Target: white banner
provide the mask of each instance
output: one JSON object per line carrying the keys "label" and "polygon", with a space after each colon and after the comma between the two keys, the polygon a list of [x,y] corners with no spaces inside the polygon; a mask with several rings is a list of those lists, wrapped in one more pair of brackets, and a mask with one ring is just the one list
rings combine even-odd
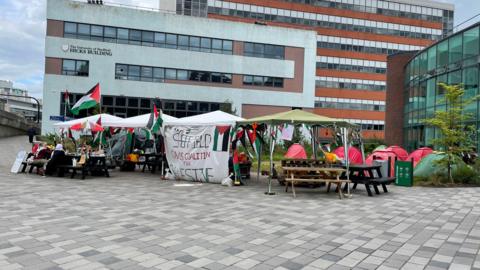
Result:
{"label": "white banner", "polygon": [[224,178],[228,177],[228,165],[230,141],[230,126],[216,126],[212,125],[206,126],[183,126],[179,125],[171,126],[166,125],[164,130],[165,138],[166,155],[169,165],[170,170],[176,179],[192,181],[220,183]]}

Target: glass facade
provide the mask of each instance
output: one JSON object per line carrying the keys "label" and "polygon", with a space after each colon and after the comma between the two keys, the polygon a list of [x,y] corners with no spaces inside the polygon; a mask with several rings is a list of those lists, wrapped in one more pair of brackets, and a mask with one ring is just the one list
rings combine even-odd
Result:
{"label": "glass facade", "polygon": [[[424,119],[434,116],[435,111],[445,110],[444,94],[438,86],[440,82],[451,84],[463,84],[465,91],[464,98],[471,98],[479,94],[480,50],[480,22],[435,44],[418,53],[406,66],[404,93],[404,146],[411,150],[418,147],[432,145],[432,139],[439,137],[439,132],[434,129],[423,124]],[[467,106],[465,111],[474,115],[471,122],[476,125],[478,130],[480,126],[480,114],[478,101]]]}

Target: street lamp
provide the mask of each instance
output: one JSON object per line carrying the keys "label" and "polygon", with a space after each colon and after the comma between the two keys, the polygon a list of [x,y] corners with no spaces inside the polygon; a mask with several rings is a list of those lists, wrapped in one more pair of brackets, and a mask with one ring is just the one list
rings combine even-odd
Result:
{"label": "street lamp", "polygon": [[0,93],[0,96],[13,97],[29,98],[35,100],[37,104],[37,123],[39,123],[40,115],[40,103],[38,99],[34,97],[30,96],[13,95],[9,94],[4,94]]}

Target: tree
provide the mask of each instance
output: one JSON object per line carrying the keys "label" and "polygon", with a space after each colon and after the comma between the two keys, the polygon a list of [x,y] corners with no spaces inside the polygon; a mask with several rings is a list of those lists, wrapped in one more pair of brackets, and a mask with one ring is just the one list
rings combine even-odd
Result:
{"label": "tree", "polygon": [[478,96],[468,99],[464,98],[465,91],[462,85],[449,85],[442,83],[438,84],[439,89],[445,93],[445,97],[438,103],[445,104],[445,110],[436,110],[433,118],[425,119],[424,123],[429,126],[433,127],[440,132],[441,136],[432,140],[433,144],[444,147],[445,157],[437,162],[447,167],[447,173],[448,179],[453,185],[454,181],[452,175],[452,167],[459,158],[462,153],[469,152],[474,148],[474,138],[477,136],[475,126],[467,124],[469,120],[471,120],[473,115],[464,111],[465,107],[469,104],[477,100]]}

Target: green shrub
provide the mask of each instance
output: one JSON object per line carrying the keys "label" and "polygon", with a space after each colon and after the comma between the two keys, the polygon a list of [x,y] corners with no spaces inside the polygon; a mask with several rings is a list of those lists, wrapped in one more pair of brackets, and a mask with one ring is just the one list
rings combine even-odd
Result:
{"label": "green shrub", "polygon": [[468,184],[477,184],[478,182],[478,175],[470,166],[466,165],[462,166],[461,164],[460,166],[454,170],[453,171],[453,175],[452,175],[455,182],[455,183]]}

